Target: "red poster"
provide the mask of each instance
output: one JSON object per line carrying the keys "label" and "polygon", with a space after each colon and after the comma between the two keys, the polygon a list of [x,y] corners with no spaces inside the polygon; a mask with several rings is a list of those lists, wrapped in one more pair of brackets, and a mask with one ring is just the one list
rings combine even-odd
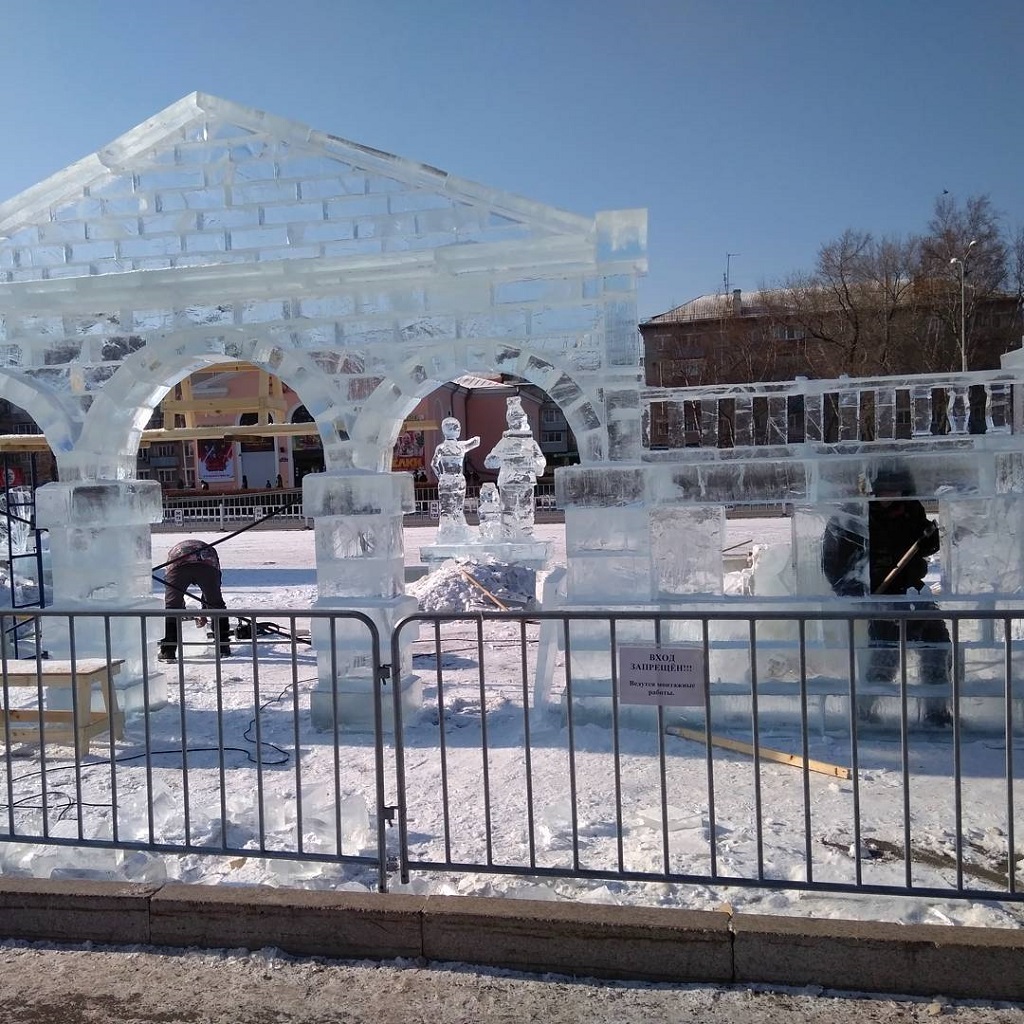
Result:
{"label": "red poster", "polygon": [[420,430],[409,430],[400,433],[395,444],[392,463],[392,471],[410,471],[425,466],[424,437],[424,432]]}
{"label": "red poster", "polygon": [[214,482],[234,482],[235,476],[234,442],[223,440],[203,440],[198,443],[199,454],[198,475],[199,479]]}

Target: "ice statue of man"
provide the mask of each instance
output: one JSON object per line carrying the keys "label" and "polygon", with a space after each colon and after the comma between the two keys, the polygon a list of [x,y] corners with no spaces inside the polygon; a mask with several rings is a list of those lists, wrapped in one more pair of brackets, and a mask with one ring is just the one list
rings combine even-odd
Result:
{"label": "ice statue of man", "polygon": [[465,454],[479,446],[480,440],[479,436],[460,441],[461,423],[454,417],[445,417],[441,424],[443,439],[435,449],[431,461],[431,468],[437,477],[439,510],[438,542],[457,543],[469,541],[469,532],[465,517],[466,478],[463,470]]}
{"label": "ice statue of man", "polygon": [[532,433],[519,396],[507,398],[507,429],[503,432],[502,437],[486,457],[484,463],[487,468],[499,470],[497,484],[501,500],[503,540],[514,540],[532,535],[534,524],[534,492],[537,477],[545,471],[546,460]]}
{"label": "ice statue of man", "polygon": [[502,538],[502,515],[500,498],[497,486],[493,483],[485,483],[480,487],[478,510],[480,539],[484,542],[500,542]]}

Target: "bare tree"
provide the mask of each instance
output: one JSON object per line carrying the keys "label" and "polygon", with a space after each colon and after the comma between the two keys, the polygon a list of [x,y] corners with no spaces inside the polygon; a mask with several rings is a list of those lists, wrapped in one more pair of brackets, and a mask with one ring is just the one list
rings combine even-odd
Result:
{"label": "bare tree", "polygon": [[907,308],[914,304],[914,269],[918,261],[919,241],[915,239],[884,238],[877,242],[870,233],[848,230],[839,238],[824,244],[819,250],[815,272],[790,276],[774,297],[774,315],[802,328],[808,340],[807,355],[816,375],[833,375],[840,372],[858,375],[901,372],[908,353],[902,322]]}
{"label": "bare tree", "polygon": [[1018,316],[1024,308],[1024,227],[1018,227],[1011,237],[1009,249],[1009,266],[1010,286],[1017,301]]}
{"label": "bare tree", "polygon": [[[932,316],[941,327],[936,333],[949,341],[932,353],[934,368],[954,369],[959,365],[960,323],[962,312],[970,351],[970,337],[979,304],[1000,293],[1007,281],[1008,246],[1004,240],[999,216],[987,195],[971,196],[962,204],[951,194],[945,193],[936,199],[927,234],[922,241],[919,274]],[[961,272],[963,276],[963,310],[961,310]]]}
{"label": "bare tree", "polygon": [[921,246],[921,269],[926,275],[937,279],[950,276],[950,260],[957,258],[965,260],[965,271],[979,295],[989,295],[1000,290],[1006,282],[1008,249],[1004,241],[999,216],[987,195],[970,196],[962,206],[952,194],[943,194],[936,199],[933,214]]}

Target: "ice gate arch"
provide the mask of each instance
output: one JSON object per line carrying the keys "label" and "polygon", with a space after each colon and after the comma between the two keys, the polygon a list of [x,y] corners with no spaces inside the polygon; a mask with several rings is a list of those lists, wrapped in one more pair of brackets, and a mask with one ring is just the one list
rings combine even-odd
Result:
{"label": "ice gate arch", "polygon": [[[639,458],[640,357],[635,298],[637,276],[646,270],[646,212],[614,211],[583,218],[204,94],[195,92],[100,150],[0,206],[0,387],[36,418],[57,456],[61,482],[40,489],[39,515],[52,534],[55,601],[64,607],[151,607],[149,525],[161,517],[158,485],[133,479],[138,435],[166,390],[197,366],[242,359],[276,374],[296,390],[321,431],[328,473],[303,480],[307,514],[316,519],[320,600],[336,606],[370,608],[384,630],[406,606],[401,579],[401,516],[411,500],[411,479],[385,472],[383,455],[417,396],[458,373],[505,369],[541,385],[564,408],[588,463]],[[145,656],[128,633],[115,639],[129,675]],[[101,640],[79,635],[78,650],[85,654]]]}

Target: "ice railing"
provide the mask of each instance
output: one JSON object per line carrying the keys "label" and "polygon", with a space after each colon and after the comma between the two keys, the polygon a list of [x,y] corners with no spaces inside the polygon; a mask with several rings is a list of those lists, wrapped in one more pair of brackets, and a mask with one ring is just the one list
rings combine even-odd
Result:
{"label": "ice railing", "polygon": [[1014,432],[1013,387],[1022,382],[1018,373],[1000,370],[902,377],[846,378],[671,388],[644,388],[641,393],[644,459],[648,461],[676,461],[693,457],[692,449],[732,449],[750,447],[907,441],[927,441],[930,446],[943,439],[989,444]]}

